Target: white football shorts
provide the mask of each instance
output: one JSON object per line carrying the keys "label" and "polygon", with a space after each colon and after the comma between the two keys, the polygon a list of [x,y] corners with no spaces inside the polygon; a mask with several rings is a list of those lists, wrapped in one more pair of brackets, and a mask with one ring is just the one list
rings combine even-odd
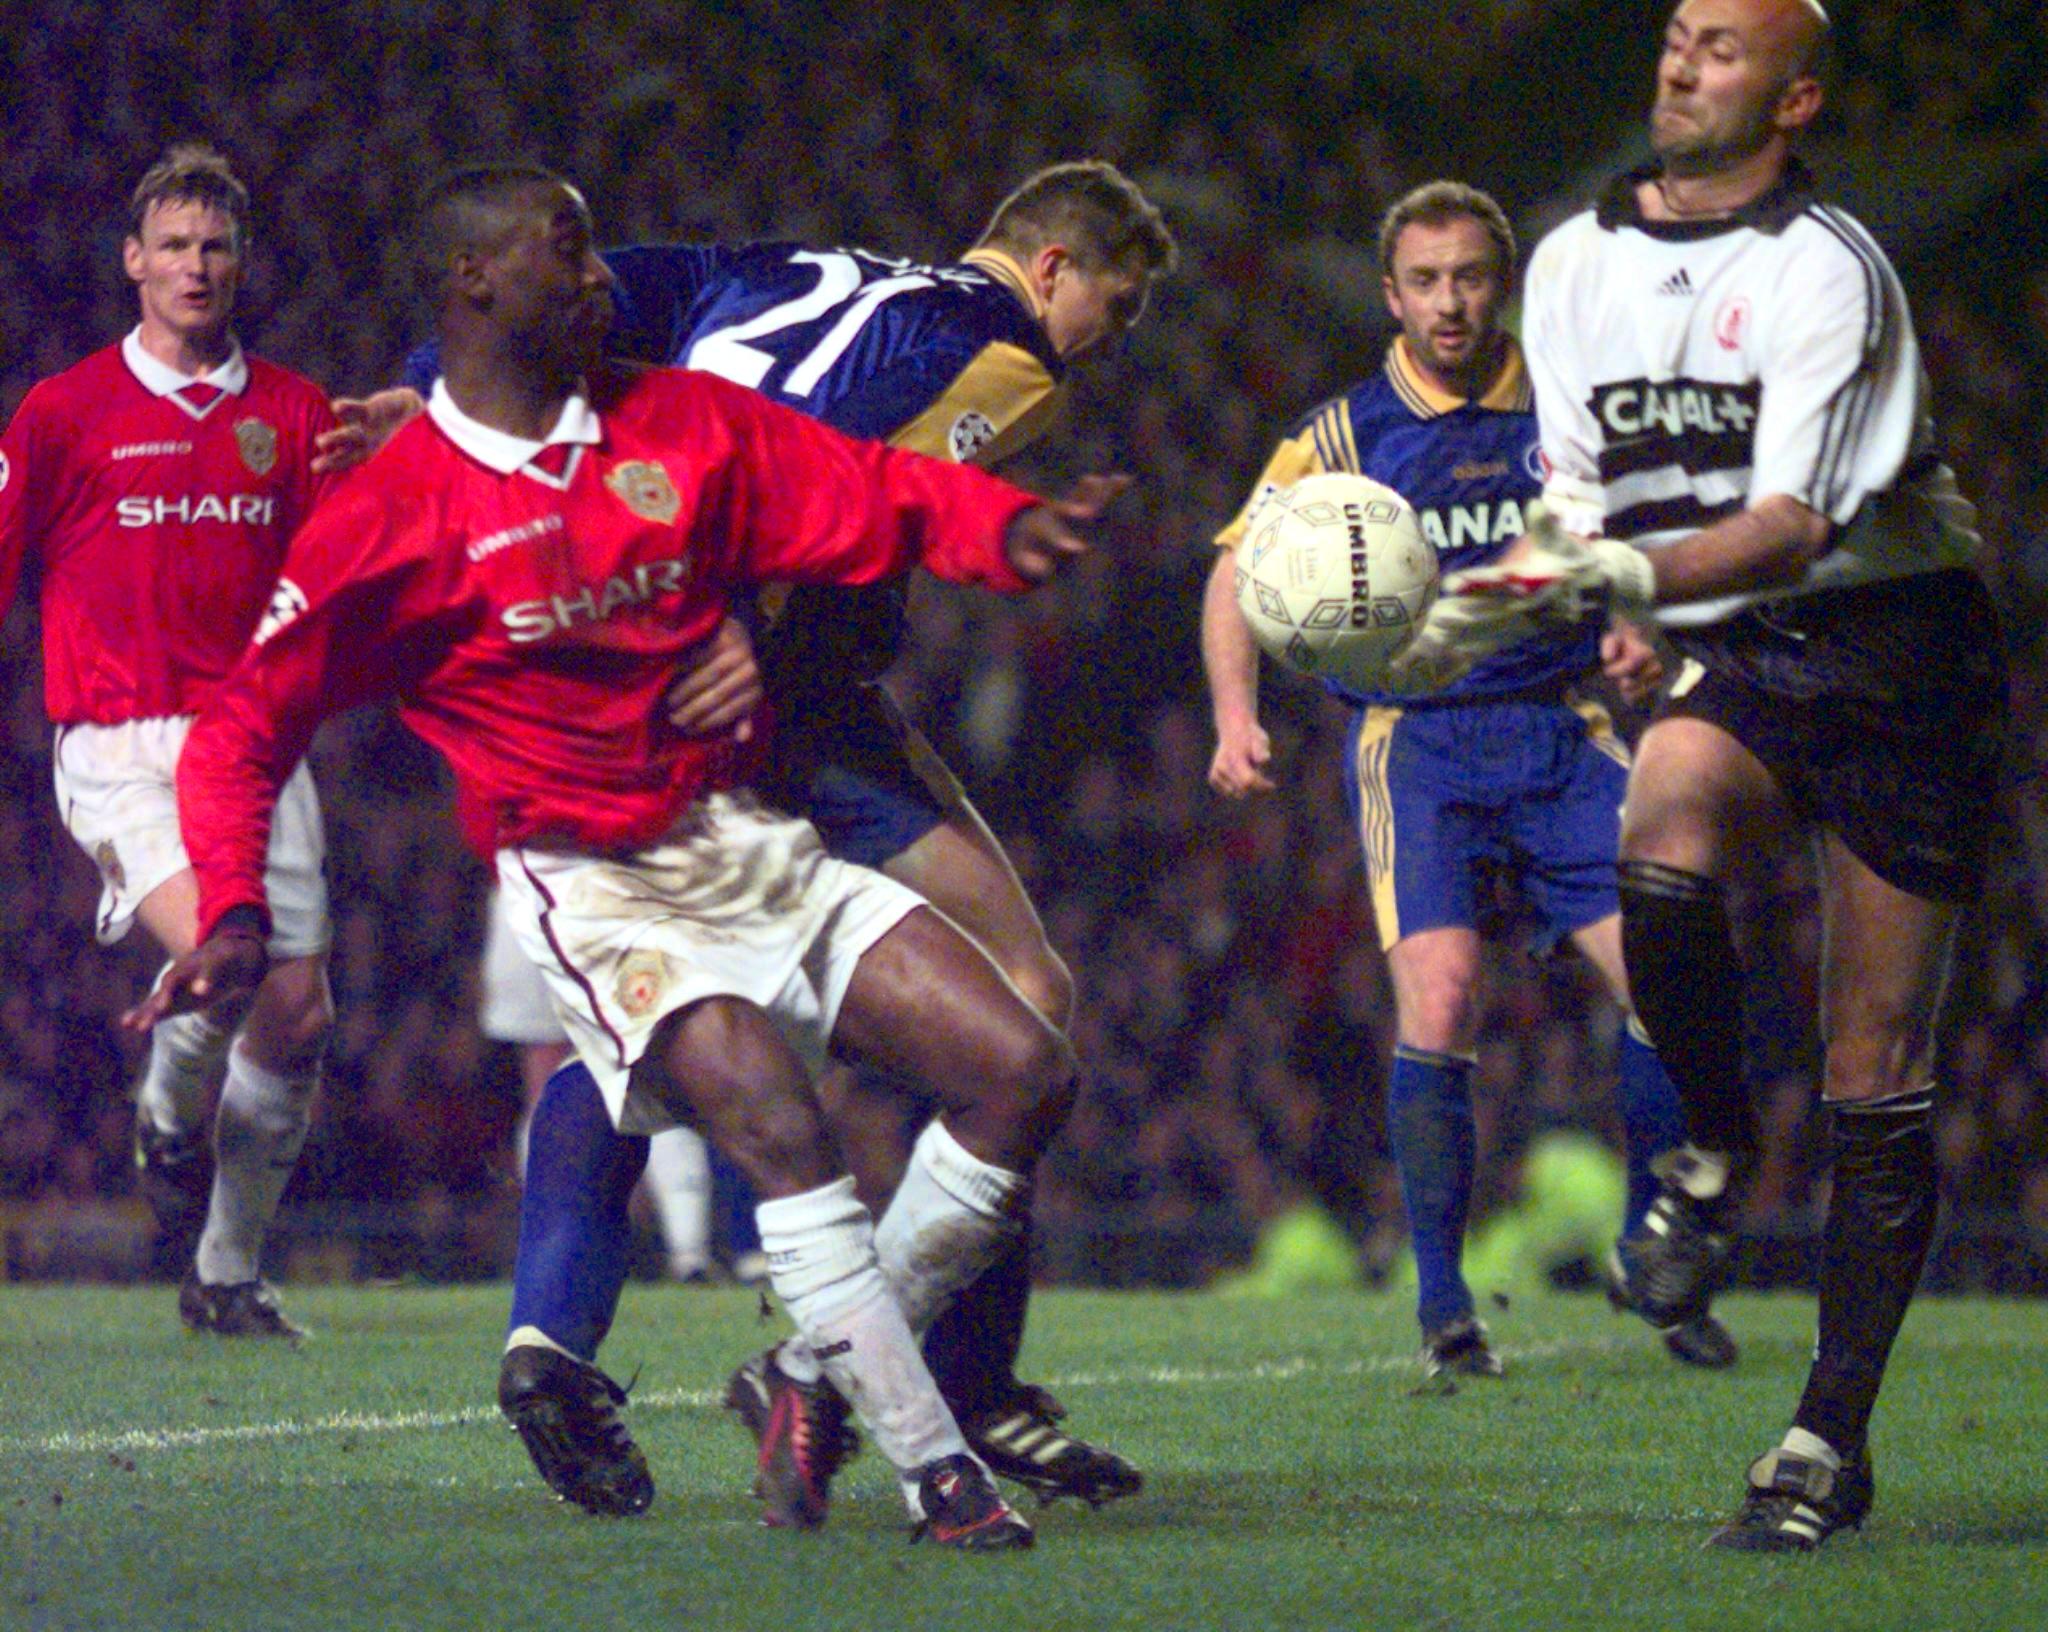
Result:
{"label": "white football shorts", "polygon": [[762,808],[750,793],[710,793],[687,809],[665,841],[625,860],[512,847],[498,853],[499,884],[508,921],[545,978],[571,1042],[593,1075],[621,1133],[658,1133],[675,1120],[656,1096],[633,1087],[633,1070],[664,1017],[708,997],[737,996],[766,1010],[813,1073],[823,1068],[839,1009],[859,959],[924,900],[882,874],[829,857],[811,823]]}
{"label": "white football shorts", "polygon": [[[54,783],[60,814],[70,834],[100,870],[103,888],[96,921],[97,940],[110,946],[128,935],[139,903],[168,879],[191,866],[179,826],[174,775],[192,716],[142,718],[115,725],[78,724],[58,728],[54,740]],[[284,784],[273,819],[264,881],[274,926],[267,948],[274,959],[307,957],[327,950],[330,940],[327,890],[322,869],[324,846],[318,797],[307,765],[301,763]]]}
{"label": "white football shorts", "polygon": [[522,948],[507,916],[504,891],[492,890],[486,908],[486,938],[480,969],[479,1027],[485,1037],[496,1041],[526,1046],[565,1043],[569,1040],[542,972]]}

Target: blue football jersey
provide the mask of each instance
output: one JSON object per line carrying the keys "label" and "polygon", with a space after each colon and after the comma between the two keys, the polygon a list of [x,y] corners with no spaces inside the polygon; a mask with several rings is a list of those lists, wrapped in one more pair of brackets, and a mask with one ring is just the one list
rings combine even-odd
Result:
{"label": "blue football jersey", "polygon": [[[1064,369],[1028,302],[1022,269],[1001,253],[978,250],[966,261],[929,267],[854,249],[815,250],[797,243],[687,244],[628,246],[602,252],[615,277],[616,318],[607,348],[618,357],[703,369],[742,383],[844,432],[959,461],[993,463],[1042,434],[1057,404]],[[439,371],[438,349],[428,344],[408,358],[403,381],[425,392]]]}
{"label": "blue football jersey", "polygon": [[[1397,337],[1380,372],[1302,418],[1276,449],[1246,507],[1215,539],[1219,547],[1236,547],[1249,515],[1266,493],[1318,472],[1359,473],[1389,486],[1409,501],[1445,573],[1485,564],[1525,531],[1525,511],[1541,490],[1538,435],[1528,374],[1513,341],[1501,373],[1483,397],[1473,401],[1447,395],[1421,375]],[[1427,699],[1358,693],[1326,680],[1326,688],[1353,705],[1397,703],[1404,707],[1540,691],[1591,668],[1598,661],[1599,628],[1527,639],[1485,659],[1452,687]]]}
{"label": "blue football jersey", "polygon": [[[760,391],[845,433],[960,462],[994,464],[1042,435],[1060,405],[1064,368],[1033,310],[1022,267],[1003,253],[982,248],[961,261],[932,267],[852,249],[817,250],[794,242],[766,242],[746,245],[682,244],[627,246],[601,252],[614,277],[615,320],[607,350],[633,360],[706,370]],[[756,605],[738,608],[753,624],[773,686],[781,693],[877,676],[892,661],[902,640],[904,584],[898,581],[857,590],[820,586],[765,591]],[[439,372],[438,349],[430,344],[408,357],[403,381],[424,393]]]}
{"label": "blue football jersey", "polygon": [[1022,295],[1022,275],[994,255],[934,267],[848,249],[816,250],[789,242],[741,246],[642,246],[606,253],[617,280],[614,346],[621,354],[706,370],[756,389],[852,435],[885,440],[954,460],[993,459],[1042,429],[1063,368]]}

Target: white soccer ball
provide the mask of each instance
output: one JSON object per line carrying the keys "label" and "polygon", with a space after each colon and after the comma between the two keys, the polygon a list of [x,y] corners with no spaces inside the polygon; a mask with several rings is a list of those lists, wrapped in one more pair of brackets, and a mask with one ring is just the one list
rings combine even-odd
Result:
{"label": "white soccer ball", "polygon": [[1437,593],[1437,553],[1422,534],[1413,508],[1392,489],[1361,475],[1330,473],[1307,476],[1288,488],[1276,489],[1255,508],[1237,550],[1236,598],[1259,648],[1298,673],[1363,693],[1385,688],[1392,662],[1412,640]]}

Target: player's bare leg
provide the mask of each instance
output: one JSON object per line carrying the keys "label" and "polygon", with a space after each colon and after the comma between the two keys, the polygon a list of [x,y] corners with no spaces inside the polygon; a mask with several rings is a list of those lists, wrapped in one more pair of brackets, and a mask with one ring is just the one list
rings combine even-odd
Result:
{"label": "player's bare leg", "polygon": [[1810,1550],[1836,1529],[1860,1527],[1875,1494],[1867,1430],[1889,1355],[1924,1264],[1936,1220],[1938,1168],[1932,1133],[1934,1034],[1958,914],[1955,906],[1912,895],[1885,882],[1829,831],[1818,839],[1825,939],[1821,971],[1825,1101],[1832,1117],[1834,1160],[1819,1279],[1818,1333],[1813,1364],[1791,1426],[1781,1443],[1751,1465],[1747,1497],[1734,1518],[1711,1537],[1716,1545],[1746,1550]]}
{"label": "player's bare leg", "polygon": [[[735,999],[711,999],[670,1017],[651,1051],[665,1068],[670,1109],[693,1120],[746,1175],[760,1200],[756,1213],[772,1286],[798,1328],[799,1340],[762,1363],[762,1420],[757,1424],[759,1487],[769,1522],[809,1528],[824,1520],[829,1479],[852,1445],[818,1377],[828,1377],[838,1397],[852,1404],[902,1479],[916,1515],[942,1537],[963,1534],[955,1507],[980,1514],[976,1534],[1005,1545],[1029,1545],[1030,1531],[995,1498],[917,1352],[898,1274],[886,1276],[878,1260],[879,1234],[840,1163],[803,1065],[763,1011]],[[1017,1050],[984,1060],[990,1071],[978,1100],[971,1137],[996,1157],[1036,1156],[1039,1108],[1072,1078]],[[927,921],[971,953],[957,932],[920,910],[871,948],[858,965],[840,1014],[871,1012],[884,1028],[893,1023],[888,996],[897,984],[920,990],[941,974],[927,957],[876,957],[911,924]],[[921,1239],[927,1258],[960,1257],[976,1268],[971,1245],[949,1254]],[[957,1170],[975,1173],[977,1159],[967,1156]]]}
{"label": "player's bare leg", "polygon": [[1769,853],[1772,841],[1795,820],[1774,780],[1759,760],[1725,731],[1702,721],[1680,717],[1658,722],[1641,739],[1629,784],[1621,841],[1622,937],[1630,996],[1684,1104],[1689,1148],[1686,1189],[1702,1202],[1720,1198],[1731,1170],[1743,1165],[1754,1150],[1755,1135],[1741,1074],[1741,981],[1724,886],[1750,856]]}
{"label": "player's bare leg", "polygon": [[[1958,909],[1904,892],[1880,879],[1831,832],[1819,841],[1826,940],[1822,968],[1822,1016],[1826,1053],[1824,1096],[1833,1120],[1833,1183],[1824,1231],[1815,1358],[1789,1433],[1751,1469],[1751,1495],[1735,1519],[1713,1537],[1718,1544],[1753,1549],[1819,1544],[1828,1529],[1859,1526],[1875,1492],[1866,1434],[1889,1355],[1924,1264],[1936,1221],[1938,1168],[1932,1133],[1934,1034]],[[1802,1506],[1817,1512],[1826,1528],[1812,1524]]]}
{"label": "player's bare leg", "polygon": [[[1043,1501],[1070,1495],[1094,1504],[1137,1493],[1143,1477],[1125,1457],[1064,1431],[1065,1408],[1045,1389],[1019,1381],[1016,1369],[1024,1338],[1031,1279],[1031,1222],[1027,1208],[1019,1235],[930,1325],[923,1344],[927,1360],[975,1449],[998,1473],[1028,1485]],[[911,755],[947,812],[946,820],[885,863],[883,871],[922,894],[984,949],[1023,997],[1062,1032],[1071,1018],[1075,985],[1004,850],[949,771],[916,738]],[[854,1173],[890,1195],[911,1155],[903,1105],[881,1103],[887,1085],[857,1073],[836,1074],[821,1087]]]}
{"label": "player's bare leg", "polygon": [[[141,1189],[158,1223],[160,1263],[182,1276],[188,1271],[205,1222],[213,1177],[211,1115],[237,1016],[197,1010],[165,1019],[150,1032],[148,1060],[136,1089],[135,1155]],[[145,896],[137,907],[137,919],[170,958],[192,949],[197,917],[197,882],[189,869],[176,874]]]}
{"label": "player's bare leg", "polygon": [[1469,1083],[1475,1056],[1474,1003],[1481,961],[1480,935],[1465,926],[1440,926],[1402,936],[1386,953],[1396,1002],[1397,1042],[1387,1090],[1387,1129],[1400,1178],[1418,1274],[1418,1315],[1423,1337],[1422,1360],[1426,1376],[1498,1376],[1503,1368],[1474,1312],[1472,1295],[1461,1273],[1462,1249],[1476,1169],[1476,1131]]}
{"label": "player's bare leg", "polygon": [[[334,1018],[323,954],[281,960],[273,964],[244,1014],[192,1013],[163,1022],[152,1035],[151,1058],[138,1099],[138,1153],[151,1191],[176,1189],[203,1222],[179,1302],[181,1318],[192,1328],[227,1335],[302,1337],[304,1333],[283,1315],[260,1270],[260,1250],[309,1129],[321,1055]],[[191,949],[195,939],[197,898],[195,878],[188,869],[165,881],[139,903],[136,917],[173,958]],[[206,1100],[224,1060],[225,1070],[213,1119],[213,1172],[203,1193],[197,1181],[204,1168],[193,1160]]]}
{"label": "player's bare leg", "polygon": [[1070,971],[1049,942],[1043,924],[1005,852],[973,806],[962,797],[949,803],[947,820],[886,862],[881,871],[916,891],[944,913],[981,946],[1027,1001],[1062,1032],[1071,1020],[1075,987]]}

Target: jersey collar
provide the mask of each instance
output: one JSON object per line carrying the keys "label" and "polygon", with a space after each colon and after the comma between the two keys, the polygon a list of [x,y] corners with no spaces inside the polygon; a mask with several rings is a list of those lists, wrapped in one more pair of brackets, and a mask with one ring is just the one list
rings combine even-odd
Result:
{"label": "jersey collar", "polygon": [[553,486],[566,487],[574,468],[574,459],[558,477],[531,464],[546,446],[558,444],[593,447],[602,441],[601,425],[582,382],[565,402],[556,422],[542,442],[518,437],[481,423],[465,414],[453,401],[442,378],[435,379],[427,409],[435,424],[462,452],[500,475],[510,475],[532,467],[529,473]]}
{"label": "jersey collar", "polygon": [[231,336],[228,356],[220,365],[198,376],[186,375],[155,357],[142,348],[139,325],[120,343],[124,362],[141,385],[155,397],[162,398],[196,384],[210,385],[227,395],[241,395],[246,389],[250,377],[247,362],[238,340]]}
{"label": "jersey collar", "polygon": [[1784,230],[1814,202],[1815,186],[1812,174],[1796,156],[1790,156],[1780,177],[1762,194],[1731,214],[1695,220],[1653,221],[1643,216],[1637,194],[1640,185],[1657,177],[1660,167],[1652,161],[1613,178],[1602,190],[1595,203],[1596,223],[1605,230],[1631,227],[1655,239],[1671,242],[1693,242],[1746,228],[1774,236]]}
{"label": "jersey collar", "polygon": [[1032,287],[1024,264],[1004,251],[986,246],[970,249],[962,258],[962,262],[986,273],[1011,290],[1030,314],[1034,322],[1042,325],[1045,317],[1045,304]]}
{"label": "jersey collar", "polygon": [[1530,412],[1533,404],[1531,385],[1518,343],[1509,335],[1502,365],[1484,393],[1477,400],[1460,397],[1441,389],[1420,370],[1413,360],[1405,336],[1396,336],[1388,351],[1385,372],[1398,398],[1419,418],[1435,418],[1468,406],[1496,412]]}

